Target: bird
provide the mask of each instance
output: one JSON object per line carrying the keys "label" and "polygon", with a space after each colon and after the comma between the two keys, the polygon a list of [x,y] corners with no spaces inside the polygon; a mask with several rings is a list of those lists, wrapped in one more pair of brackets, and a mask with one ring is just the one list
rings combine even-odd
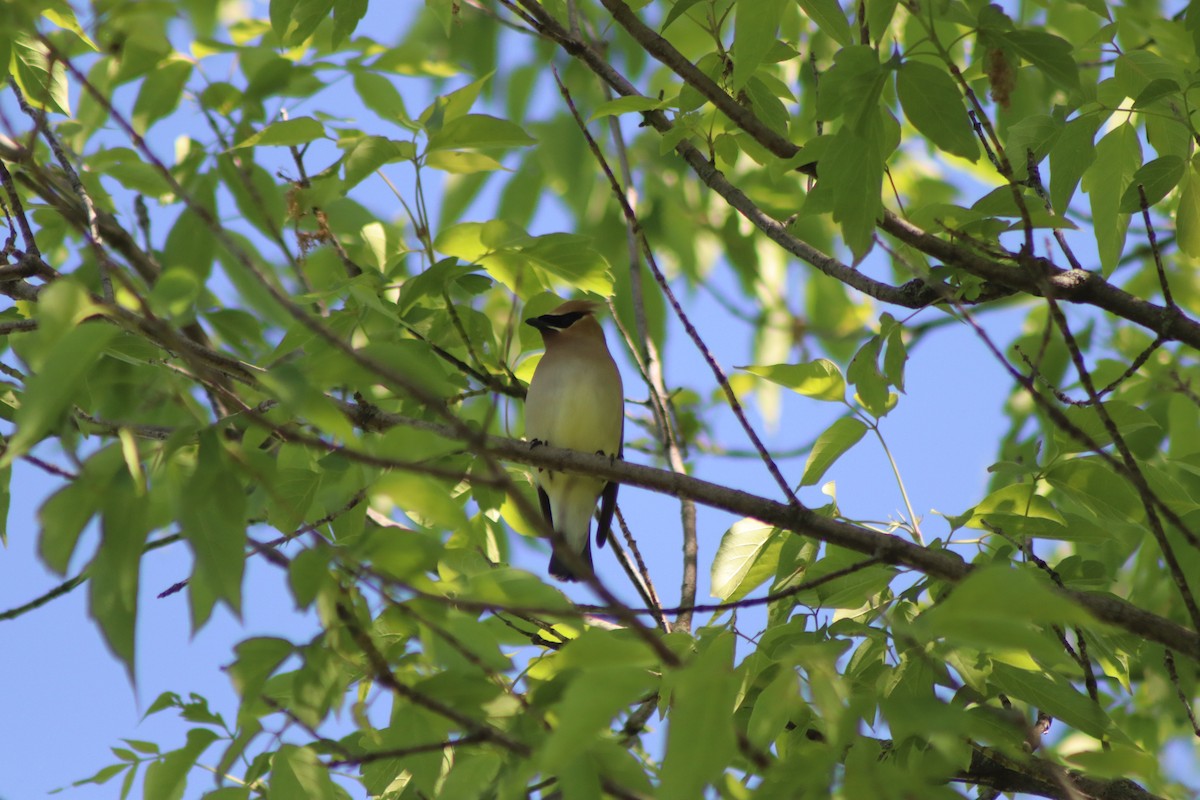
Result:
{"label": "bird", "polygon": [[[624,397],[620,373],[606,343],[603,331],[595,316],[597,303],[586,300],[569,300],[548,313],[525,321],[541,333],[546,350],[531,379],[525,403],[525,433],[533,447],[543,444],[618,458],[623,455]],[[538,469],[536,479],[539,501],[545,521],[580,558],[591,568],[590,525],[597,501],[601,501],[596,538],[602,548],[609,534],[615,507],[618,483],[586,475]],[[577,581],[584,577],[554,550],[549,563],[549,573],[559,580]]]}

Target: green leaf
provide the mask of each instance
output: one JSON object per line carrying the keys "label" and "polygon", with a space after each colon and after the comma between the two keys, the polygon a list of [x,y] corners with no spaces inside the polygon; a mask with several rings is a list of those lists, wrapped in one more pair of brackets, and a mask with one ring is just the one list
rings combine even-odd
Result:
{"label": "green leaf", "polygon": [[1021,700],[1061,721],[1067,726],[1101,740],[1114,740],[1128,744],[1128,737],[1109,718],[1102,708],[1081,692],[1069,681],[1044,670],[1021,669],[1004,663],[993,663],[988,680],[991,685],[1013,698]]}
{"label": "green leaf", "polygon": [[274,480],[268,488],[268,522],[282,534],[292,534],[299,528],[307,516],[323,479],[320,471],[306,467],[286,467],[278,470]]}
{"label": "green leaf", "polygon": [[48,433],[63,421],[63,417],[81,395],[87,376],[107,346],[120,333],[117,327],[102,321],[87,321],[68,332],[54,344],[38,372],[28,378],[22,400],[14,419],[16,430],[9,440],[3,456],[0,460],[0,467],[10,466],[16,458],[26,453]]}
{"label": "green leaf", "polygon": [[173,191],[161,173],[152,165],[146,162],[135,150],[125,147],[111,147],[89,156],[89,169],[113,178],[129,189],[157,198],[167,197]]}
{"label": "green leaf", "polygon": [[[612,292],[612,277],[608,262],[600,252],[593,248],[591,236],[563,233],[552,233],[537,237],[531,246],[519,249],[520,255],[528,261],[579,290],[608,297]],[[485,267],[492,271],[490,264],[485,261]]]}
{"label": "green leaf", "polygon": [[844,115],[849,124],[855,124],[869,110],[876,113],[878,97],[884,83],[884,76],[879,59],[879,55],[873,48],[863,45],[846,46],[834,55],[834,64],[821,78],[821,90],[817,99],[817,112],[822,119],[831,120]]}
{"label": "green leaf", "polygon": [[[1125,401],[1111,400],[1103,403],[1103,408],[1135,455],[1142,457],[1148,457],[1157,452],[1164,433],[1156,418],[1144,409]],[[1098,447],[1103,448],[1113,443],[1112,437],[1098,409],[1093,406],[1069,406],[1064,413],[1077,430]],[[1065,430],[1055,430],[1055,439],[1062,451],[1068,453],[1089,451],[1091,446],[1079,441]]]}
{"label": "green leaf", "polygon": [[1072,56],[1073,47],[1068,41],[1052,34],[1035,30],[1012,30],[999,35],[1020,56],[1034,65],[1053,82],[1069,90],[1076,91],[1080,90],[1079,68]]}
{"label": "green leaf", "polygon": [[202,800],[250,800],[251,796],[251,789],[247,787],[230,786],[216,789],[203,795]]}
{"label": "green leaf", "polygon": [[[179,512],[180,525],[194,555],[195,565],[192,582],[201,581],[217,599],[224,600],[235,614],[240,614],[242,584],[245,559],[245,491],[237,477],[237,470],[227,457],[217,431],[207,430],[200,435],[198,456],[195,470],[182,489]],[[197,618],[193,613],[193,628],[198,629],[205,621]]]}
{"label": "green leaf", "polygon": [[916,129],[940,149],[973,162],[979,159],[979,146],[966,111],[959,88],[951,77],[943,70],[921,61],[906,60],[899,69],[897,75],[897,93],[905,115]]}
{"label": "green leaf", "polygon": [[[856,569],[848,574],[795,595],[796,602],[818,607],[853,610],[858,610],[888,588],[896,573],[892,567],[878,564]],[[825,556],[809,565],[803,575],[804,582],[811,581],[857,565],[866,558],[863,554],[837,547],[830,547]],[[788,588],[787,581],[776,590]]]}
{"label": "green leaf", "polygon": [[845,402],[846,382],[839,367],[834,363],[826,359],[818,359],[813,361],[794,365],[782,364],[766,366],[744,366],[738,368],[752,373],[793,390],[802,395],[819,400],[834,402]]}
{"label": "green leaf", "polygon": [[427,150],[432,151],[448,149],[477,149],[523,147],[535,144],[536,140],[530,136],[517,124],[507,120],[480,114],[468,114],[448,121],[438,130],[430,135]]}
{"label": "green leaf", "polygon": [[1161,774],[1162,770],[1159,759],[1154,754],[1138,747],[1112,745],[1087,751],[1076,752],[1064,757],[1065,761],[1083,770],[1088,774],[1093,776],[1114,779],[1127,778],[1131,775],[1137,775],[1152,782],[1162,780]]}
{"label": "green leaf", "polygon": [[273,0],[270,4],[270,17],[272,28],[284,46],[291,47],[301,44],[311,36],[319,25],[327,18],[334,5],[334,0]]}
{"label": "green leaf", "polygon": [[218,737],[217,732],[204,728],[192,728],[187,735],[187,744],[178,750],[172,751],[150,764],[146,772],[144,784],[144,797],[159,800],[180,800],[186,788],[188,774],[194,766],[197,759]]}
{"label": "green leaf", "polygon": [[861,439],[867,431],[867,426],[856,417],[844,417],[837,420],[817,438],[806,462],[800,486],[810,486],[818,484],[831,465]]}
{"label": "green leaf", "polygon": [[711,594],[723,601],[740,599],[775,574],[778,564],[778,555],[781,537],[792,535],[782,533],[772,526],[764,525],[756,520],[744,519],[735,523],[723,536],[711,566]]}
{"label": "green leaf", "polygon": [[734,635],[723,631],[673,679],[665,755],[663,759],[658,797],[664,800],[694,800],[705,795],[705,788],[717,779],[736,754],[736,740],[730,720],[733,715],[739,683],[731,669],[734,649]]}
{"label": "green leaf", "polygon": [[540,769],[553,773],[585,751],[601,732],[607,730],[621,710],[633,704],[653,690],[656,681],[647,670],[622,666],[612,667],[591,667],[580,673],[568,686],[561,699],[553,708],[558,723],[534,758]]}
{"label": "green leaf", "polygon": [[177,266],[166,269],[155,283],[148,299],[151,308],[156,314],[169,319],[177,319],[191,314],[194,310],[194,304],[200,292],[201,287],[196,275],[189,269]]}
{"label": "green leaf", "polygon": [[874,38],[879,41],[893,19],[898,0],[866,0],[866,12],[868,27]]}
{"label": "green leaf", "polygon": [[635,112],[642,112],[666,108],[670,105],[667,101],[640,95],[619,97],[600,104],[589,118],[589,122],[605,117]]}
{"label": "green leaf", "polygon": [[328,769],[318,758],[314,751],[306,747],[282,745],[272,758],[268,795],[272,798],[304,798],[308,800],[340,800],[342,794],[332,780]]}
{"label": "green leaf", "polygon": [[402,96],[391,80],[380,74],[363,70],[355,70],[353,74],[355,93],[367,107],[386,121],[396,122],[411,130],[417,130],[419,127],[409,116]]}
{"label": "green leaf", "polygon": [[589,628],[575,638],[570,640],[551,656],[541,659],[530,666],[530,675],[540,680],[548,680],[567,671],[594,668],[636,667],[651,668],[657,666],[658,658],[642,639],[626,629],[608,630]]}
{"label": "green leaf", "polygon": [[[889,332],[885,330],[881,335],[885,335],[886,343],[883,372],[888,383],[902,393],[904,392],[904,370],[908,357],[903,335],[904,331],[902,324],[896,323]],[[885,313],[883,319],[890,319],[890,315]]]}
{"label": "green leaf", "polygon": [[11,502],[11,488],[12,470],[10,466],[0,467],[0,546],[7,546],[8,515]]}
{"label": "green leaf", "polygon": [[1129,217],[1120,213],[1120,201],[1134,173],[1141,165],[1141,147],[1133,125],[1125,123],[1112,130],[1095,147],[1096,159],[1083,175],[1082,188],[1089,196],[1093,217],[1098,252],[1103,273],[1107,275],[1115,268],[1122,252],[1129,223]]}
{"label": "green leaf", "polygon": [[437,151],[429,153],[426,157],[425,163],[428,167],[450,173],[462,175],[472,175],[483,172],[491,172],[506,169],[503,164],[495,159],[480,153],[457,151]]}
{"label": "green leaf", "polygon": [[1186,254],[1194,258],[1200,257],[1200,176],[1194,166],[1189,166],[1185,171],[1182,182],[1182,190],[1176,214],[1176,229],[1178,246]]}
{"label": "green leaf", "polygon": [[473,752],[457,752],[452,767],[440,787],[440,795],[449,798],[462,798],[466,800],[481,800],[493,796],[492,791],[496,785],[496,778],[503,763],[502,757],[497,753],[477,751]]}
{"label": "green leaf", "polygon": [[[330,557],[326,548],[312,548],[303,550],[293,558],[288,568],[289,587],[298,608],[307,608],[315,600],[322,589],[330,585]],[[391,535],[392,540],[401,538]]]}
{"label": "green leaf", "polygon": [[42,43],[28,34],[22,32],[11,36],[11,61],[5,63],[10,69],[10,76],[22,91],[30,104],[36,108],[42,107],[67,116],[71,115],[69,90],[64,69],[59,58],[53,58]]}
{"label": "green leaf", "polygon": [[281,663],[293,653],[294,649],[292,643],[284,639],[267,637],[256,637],[241,642],[235,648],[236,660],[228,669],[232,683],[244,702],[252,702],[256,701],[268,679]]}
{"label": "green leaf", "polygon": [[441,252],[483,266],[490,275],[526,299],[565,283],[580,290],[606,296],[612,293],[612,278],[607,261],[592,245],[591,237],[572,234],[549,234],[533,238],[518,226],[500,220],[485,223],[467,222],[447,227],[435,238],[434,247]]}
{"label": "green leaf", "polygon": [[[843,47],[848,47],[854,45],[854,37],[848,20],[844,11],[836,0],[799,0],[799,4],[805,15],[817,25],[819,29]],[[881,32],[872,30],[878,36]]]}
{"label": "green leaf", "polygon": [[434,478],[412,472],[392,471],[380,477],[373,487],[373,494],[389,497],[413,520],[427,527],[457,529],[467,526],[467,519],[462,506],[464,498],[453,496],[447,484]]}
{"label": "green leaf", "polygon": [[[1144,513],[1137,493],[1130,483],[1097,457],[1082,457],[1062,460],[1045,472],[1046,481],[1057,490],[1077,499],[1082,506],[1101,520],[1107,519],[1135,521],[1141,519]],[[1051,499],[1058,500],[1057,492]]]}
{"label": "green leaf", "polygon": [[[168,232],[163,254],[163,262],[166,267],[184,267],[193,272],[200,281],[206,280],[211,273],[213,261],[216,254],[216,240],[213,234],[211,224],[204,219],[198,211],[190,207],[183,210]],[[195,203],[209,211],[215,219],[217,173],[212,172],[199,175],[188,188]]]}
{"label": "green leaf", "polygon": [[384,137],[368,136],[357,140],[349,150],[343,165],[344,172],[345,188],[349,189],[368,177],[385,164],[414,159],[416,154],[415,147],[412,142],[391,140]]}
{"label": "green leaf", "polygon": [[89,614],[99,625],[109,649],[122,661],[132,684],[135,671],[135,636],[140,565],[144,546],[149,533],[145,502],[137,496],[133,483],[127,472],[118,472],[106,488],[101,519],[101,541],[99,549],[89,568]]}
{"label": "green leaf", "polygon": [[672,6],[665,18],[660,28],[660,33],[664,32],[673,22],[702,0],[678,0]]}
{"label": "green leaf", "polygon": [[1180,183],[1184,176],[1187,165],[1181,157],[1168,155],[1148,162],[1134,172],[1129,185],[1122,196],[1119,208],[1120,213],[1131,214],[1140,212],[1141,206],[1141,196],[1138,190],[1140,184],[1145,193],[1147,206],[1152,207],[1161,200]]}
{"label": "green leaf", "polygon": [[79,478],[53,494],[43,503],[38,512],[38,519],[41,530],[38,546],[39,555],[45,564],[60,576],[65,575],[83,529],[98,509],[108,486],[123,465],[120,446],[104,448],[86,462]]}
{"label": "green leaf", "polygon": [[856,398],[866,411],[878,419],[887,414],[893,405],[894,396],[888,391],[889,383],[879,368],[879,357],[883,342],[879,335],[870,338],[854,356],[847,370],[847,380],[856,387]]}
{"label": "green leaf", "polygon": [[794,671],[787,669],[780,669],[772,680],[762,689],[754,703],[747,726],[747,736],[755,746],[766,749],[784,729],[787,724],[804,704],[799,695],[799,682]]}
{"label": "green leaf", "polygon": [[338,0],[334,5],[333,10],[334,24],[331,45],[337,49],[355,30],[367,11],[368,7],[368,0]]}
{"label": "green leaf", "polygon": [[116,763],[102,768],[90,777],[73,782],[71,785],[77,787],[89,784],[102,785],[131,767],[130,763]]}
{"label": "green leaf", "polygon": [[1114,65],[1114,77],[1120,90],[1126,97],[1140,99],[1145,90],[1152,84],[1158,83],[1164,89],[1171,87],[1166,93],[1179,91],[1180,87],[1187,85],[1190,80],[1183,65],[1174,63],[1160,54],[1147,49],[1131,49],[1118,55]]}
{"label": "green leaf", "polygon": [[1143,90],[1136,95],[1134,102],[1134,109],[1141,109],[1151,105],[1157,101],[1172,95],[1177,95],[1181,90],[1176,80],[1160,78],[1151,81]]}
{"label": "green leaf", "polygon": [[160,749],[158,745],[152,742],[142,740],[122,739],[131,747],[138,752],[145,754],[156,755],[160,753]]}
{"label": "green leaf", "polygon": [[272,123],[261,130],[236,144],[230,149],[236,149],[260,146],[294,146],[308,143],[326,136],[324,126],[317,120],[311,117],[299,117]]}
{"label": "green leaf", "polygon": [[482,89],[492,76],[494,72],[488,72],[476,80],[446,95],[437,97],[419,116],[419,121],[431,135],[449,122],[467,114],[477,99]]}
{"label": "green leaf", "polygon": [[867,138],[856,133],[847,124],[835,136],[819,165],[821,183],[831,191],[833,218],[840,224],[845,242],[858,260],[865,256],[873,244],[876,221],[881,212],[881,193],[883,177],[883,163],[878,150]]}
{"label": "green leaf", "polygon": [[[1053,147],[1063,130],[1063,122],[1045,114],[1038,114],[1023,119],[1009,126],[1005,145],[1008,157],[1013,166],[1015,179],[1025,181],[1029,176],[1028,169],[1031,155],[1035,165],[1041,162]],[[1040,203],[1029,203],[1031,211],[1041,207]]]}
{"label": "green leaf", "polygon": [[734,22],[732,87],[735,91],[743,87],[758,68],[774,44],[780,18],[788,0],[739,0]]}
{"label": "green leaf", "polygon": [[915,628],[924,640],[974,647],[999,658],[1029,665],[1031,655],[1050,665],[1064,665],[1071,663],[1051,629],[1053,625],[1063,627],[1092,624],[1089,614],[1054,588],[1048,579],[1031,569],[1013,569],[1003,564],[976,569],[953,589],[942,602],[922,614],[915,622]]}
{"label": "green leaf", "polygon": [[1050,195],[1053,208],[1060,214],[1065,212],[1083,175],[1096,158],[1094,137],[1100,121],[1095,117],[1086,114],[1067,122],[1050,152]]}
{"label": "green leaf", "polygon": [[145,133],[154,122],[167,116],[177,108],[185,87],[192,74],[193,66],[191,61],[178,54],[172,54],[147,75],[141,86],[134,107],[131,120],[135,129],[141,134]]}
{"label": "green leaf", "polygon": [[53,7],[46,7],[46,3],[42,5],[41,13],[43,17],[62,29],[70,31],[95,51],[100,50],[80,24],[74,10],[63,0],[49,4]]}
{"label": "green leaf", "polygon": [[1009,484],[997,489],[974,507],[971,527],[981,528],[985,522],[1011,536],[1060,538],[1057,533],[1066,526],[1066,521],[1050,500],[1036,492],[1030,484]]}

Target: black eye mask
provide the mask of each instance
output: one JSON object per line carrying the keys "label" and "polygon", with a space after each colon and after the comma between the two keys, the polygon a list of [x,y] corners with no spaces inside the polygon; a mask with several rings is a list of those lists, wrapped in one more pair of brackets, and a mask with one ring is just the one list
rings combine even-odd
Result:
{"label": "black eye mask", "polygon": [[567,329],[580,319],[585,316],[585,312],[576,311],[563,314],[548,314],[526,320],[526,323],[542,331],[558,331]]}

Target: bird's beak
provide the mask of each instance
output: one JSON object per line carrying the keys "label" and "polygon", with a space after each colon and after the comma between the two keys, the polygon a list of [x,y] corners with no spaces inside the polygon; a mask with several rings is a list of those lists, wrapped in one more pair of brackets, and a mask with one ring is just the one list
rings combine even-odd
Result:
{"label": "bird's beak", "polygon": [[543,332],[545,332],[551,325],[545,316],[531,318],[527,319],[526,318],[525,323]]}

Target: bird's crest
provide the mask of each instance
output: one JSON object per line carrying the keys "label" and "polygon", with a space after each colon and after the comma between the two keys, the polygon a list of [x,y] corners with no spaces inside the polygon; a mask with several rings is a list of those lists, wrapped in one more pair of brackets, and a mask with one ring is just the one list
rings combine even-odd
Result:
{"label": "bird's crest", "polygon": [[549,315],[562,315],[574,313],[595,314],[600,304],[596,301],[580,299],[576,299],[567,301],[551,311]]}

